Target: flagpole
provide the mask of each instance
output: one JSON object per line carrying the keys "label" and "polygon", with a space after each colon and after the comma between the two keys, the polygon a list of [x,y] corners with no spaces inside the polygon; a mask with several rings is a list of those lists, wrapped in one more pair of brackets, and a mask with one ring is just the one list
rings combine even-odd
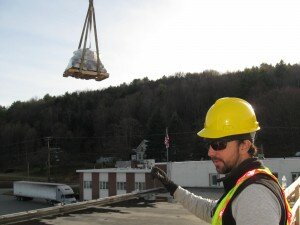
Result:
{"label": "flagpole", "polygon": [[169,156],[168,151],[168,147],[167,150],[167,162],[169,161],[168,157],[169,158],[168,154]]}
{"label": "flagpole", "polygon": [[169,151],[168,153],[169,147],[169,140],[168,131],[168,127],[166,127],[165,142],[165,144],[167,152],[167,163],[169,160]]}

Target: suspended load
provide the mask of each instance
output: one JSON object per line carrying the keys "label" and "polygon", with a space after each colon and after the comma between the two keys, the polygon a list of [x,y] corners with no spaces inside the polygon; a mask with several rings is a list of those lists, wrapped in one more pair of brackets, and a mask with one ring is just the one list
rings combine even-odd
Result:
{"label": "suspended load", "polygon": [[[100,59],[99,54],[98,42],[96,26],[95,14],[93,4],[93,0],[89,0],[89,6],[86,17],[80,40],[78,48],[74,53],[73,57],[71,58],[69,63],[63,75],[65,77],[69,76],[80,79],[95,79],[96,81],[100,81],[109,77],[109,75],[103,65]],[[94,32],[96,51],[91,50],[91,47],[87,48],[87,43],[88,35],[91,39],[92,31],[92,27]]]}
{"label": "suspended load", "polygon": [[[73,57],[71,58],[69,63],[65,71],[63,76],[66,77],[70,76],[72,77],[84,79],[94,79],[98,81],[100,81],[104,79],[110,77],[100,60],[97,68],[97,53],[87,48],[83,54],[83,49],[79,49],[75,51]],[[82,61],[82,55],[84,54],[84,57]]]}

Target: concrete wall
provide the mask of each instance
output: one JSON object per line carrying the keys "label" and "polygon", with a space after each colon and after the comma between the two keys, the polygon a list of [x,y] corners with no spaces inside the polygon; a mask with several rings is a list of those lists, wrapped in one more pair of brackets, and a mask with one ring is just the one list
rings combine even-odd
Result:
{"label": "concrete wall", "polygon": [[168,165],[167,170],[170,178],[177,184],[181,186],[188,187],[209,187],[209,174],[215,174],[217,173],[213,164],[211,161],[186,161],[184,162],[174,162],[168,163]]}
{"label": "concrete wall", "polygon": [[286,177],[287,181],[287,186],[289,186],[292,182],[292,173],[300,173],[300,157],[298,158],[279,158],[267,159],[263,160],[264,165],[268,167],[272,172],[274,172],[278,173],[278,179],[280,183],[282,180],[283,175]]}
{"label": "concrete wall", "polygon": [[[108,173],[104,172],[106,173],[97,173],[99,176],[99,182],[108,182]],[[109,190],[107,189],[100,189],[99,192],[99,198],[101,198],[108,197],[109,195],[108,191],[109,193]]]}
{"label": "concrete wall", "polygon": [[[123,173],[116,173],[116,182],[121,182],[126,184],[126,177],[126,173],[122,172]],[[126,185],[125,186],[125,190],[117,190],[117,193],[115,194],[119,195],[122,194],[126,194]]]}
{"label": "concrete wall", "polygon": [[[215,174],[217,173],[213,164],[211,161],[186,161],[184,162],[172,162],[168,163],[168,169],[167,167],[169,177],[177,184],[186,187],[210,187],[209,180],[209,174]],[[292,183],[292,173],[296,172],[300,173],[300,158],[272,158],[268,159],[262,160],[263,164],[269,168],[273,172],[278,173],[278,179],[281,184],[282,175],[285,175],[287,179],[287,187]]]}
{"label": "concrete wall", "polygon": [[[83,199],[86,200],[91,200],[92,198],[92,188],[84,188],[83,191],[84,189],[83,194]],[[84,173],[83,176],[83,182],[86,181],[92,181],[92,173],[86,172],[88,173]]]}

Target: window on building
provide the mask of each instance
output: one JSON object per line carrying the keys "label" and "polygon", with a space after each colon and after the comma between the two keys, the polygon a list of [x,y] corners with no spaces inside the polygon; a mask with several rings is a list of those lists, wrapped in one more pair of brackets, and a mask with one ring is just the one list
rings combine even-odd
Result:
{"label": "window on building", "polygon": [[126,182],[117,182],[117,190],[126,190]]}
{"label": "window on building", "polygon": [[92,187],[92,181],[84,181],[83,184],[84,188],[87,189],[91,189]]}
{"label": "window on building", "polygon": [[300,178],[300,172],[294,172],[290,173],[292,174],[292,182],[293,182],[298,179],[299,176]]}
{"label": "window on building", "polygon": [[108,189],[108,182],[102,181],[100,181],[99,184],[99,188],[102,189]]}
{"label": "window on building", "polygon": [[145,182],[135,182],[135,190],[145,190]]}
{"label": "window on building", "polygon": [[212,186],[217,187],[215,186],[220,186],[220,184],[221,183],[217,182],[218,177],[219,179],[219,175],[216,173],[211,174],[213,173],[209,174],[209,186]]}

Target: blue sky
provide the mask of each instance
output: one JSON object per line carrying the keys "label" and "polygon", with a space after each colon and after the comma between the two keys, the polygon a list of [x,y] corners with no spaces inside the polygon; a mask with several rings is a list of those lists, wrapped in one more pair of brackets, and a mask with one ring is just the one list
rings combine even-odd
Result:
{"label": "blue sky", "polygon": [[73,53],[77,48],[84,20],[88,6],[88,0],[0,0],[0,105],[7,106],[18,100],[27,101],[33,98],[41,98],[47,93],[53,96],[61,95],[67,92],[94,90],[130,82],[134,79],[146,77],[156,80],[164,75],[172,75],[178,72],[201,72],[208,69],[213,69],[221,72],[241,70],[246,67],[257,66],[264,62],[274,65],[282,59],[287,63],[299,63],[300,49],[300,2],[296,0],[156,0],[94,0],[100,49],[100,58],[110,75],[108,79],[100,82],[65,78],[62,75]]}

